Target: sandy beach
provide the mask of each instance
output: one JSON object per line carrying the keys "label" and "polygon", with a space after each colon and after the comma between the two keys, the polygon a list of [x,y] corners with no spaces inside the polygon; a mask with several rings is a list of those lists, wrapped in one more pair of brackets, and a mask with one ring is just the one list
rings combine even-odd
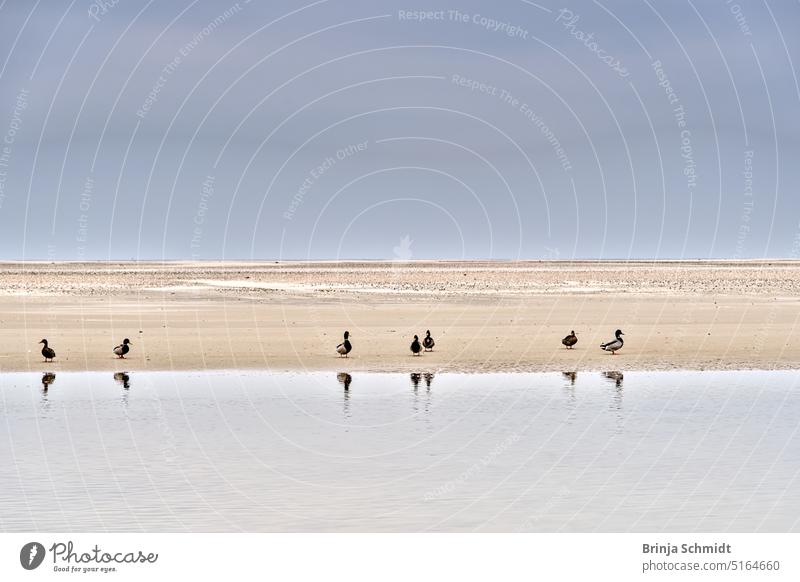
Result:
{"label": "sandy beach", "polygon": [[[414,371],[557,371],[653,369],[785,369],[800,366],[800,263],[791,261],[741,262],[469,262],[185,263],[5,263],[0,265],[0,371],[229,369]],[[436,351],[412,358],[408,347],[414,334],[423,335],[429,328],[436,339]],[[617,327],[625,331],[625,346],[616,357],[599,349],[600,342],[611,340]],[[354,349],[350,358],[341,360],[334,350],[345,328],[351,332]],[[37,341],[46,337],[58,354],[54,362],[44,364]],[[117,360],[110,350],[127,336],[133,349],[125,361]],[[580,340],[574,350],[563,349],[560,339],[574,329]]]}

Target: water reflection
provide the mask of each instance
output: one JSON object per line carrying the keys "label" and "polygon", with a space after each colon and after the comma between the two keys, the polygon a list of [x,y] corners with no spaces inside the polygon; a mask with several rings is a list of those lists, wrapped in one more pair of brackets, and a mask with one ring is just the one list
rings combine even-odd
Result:
{"label": "water reflection", "polygon": [[345,393],[349,391],[350,384],[352,383],[352,376],[348,373],[341,372],[337,374],[337,379],[339,383],[343,384]]}
{"label": "water reflection", "polygon": [[415,373],[410,373],[410,378],[413,389],[413,399],[412,408],[415,415],[420,411],[420,402],[419,387],[422,381],[424,380],[426,388],[424,403],[424,417],[427,418],[430,411],[431,399],[431,386],[434,378],[434,374],[429,372],[423,373],[417,372]]}
{"label": "water reflection", "polygon": [[43,392],[47,393],[49,386],[55,382],[56,374],[51,372],[47,372],[43,374],[41,381],[43,388]]}
{"label": "water reflection", "polygon": [[[566,381],[564,388],[564,392],[568,398],[567,402],[569,409],[574,412],[577,403],[575,387],[577,376],[576,370],[571,372],[562,372],[562,376]],[[572,412],[567,419],[569,423],[572,418]]]}
{"label": "water reflection", "polygon": [[431,391],[431,385],[434,377],[434,373],[425,373],[423,376],[425,381],[426,387],[426,397],[424,409],[426,418],[430,422]]}
{"label": "water reflection", "polygon": [[623,373],[619,371],[608,371],[603,373],[603,375],[605,378],[614,382],[617,388],[621,388],[624,377]]}
{"label": "water reflection", "polygon": [[624,376],[622,372],[618,371],[608,371],[603,373],[603,377],[614,383],[615,391],[611,408],[616,411],[616,419],[617,427],[616,432],[620,433],[624,432],[625,419],[622,411],[623,407],[623,387],[622,387]]}
{"label": "water reflection", "polygon": [[[0,375],[0,398],[4,419],[13,430],[0,431],[0,451],[13,451],[18,462],[0,483],[3,528],[12,531],[50,530],[245,531],[422,530],[439,523],[444,531],[584,530],[645,531],[664,526],[664,508],[671,508],[669,529],[797,529],[798,499],[791,494],[798,459],[784,447],[793,440],[800,400],[796,372],[691,372],[581,371],[580,382],[573,372],[537,374],[460,374],[419,372],[417,392],[410,392],[410,372],[377,374],[359,371],[358,393],[352,391],[352,373],[248,371],[193,373],[188,387],[185,372],[83,373],[42,371]],[[654,475],[679,475],[665,487],[652,483]],[[318,495],[322,489],[339,492],[333,520],[329,495]],[[286,507],[286,512],[253,512],[253,507]],[[720,487],[748,501],[747,512]],[[123,388],[126,375],[137,382],[137,393]],[[742,454],[720,456],[720,442]],[[437,392],[425,391],[436,375]],[[769,459],[769,478],[763,478],[765,457]],[[770,421],[769,438],[758,439]],[[717,472],[705,480],[706,466]],[[687,449],[696,468],[687,466]],[[59,386],[47,394],[57,375]],[[617,495],[634,489],[635,497]]]}
{"label": "water reflection", "polygon": [[410,378],[412,385],[415,391],[419,388],[420,383],[424,380],[427,390],[430,391],[431,385],[434,378],[434,373],[411,373]]}
{"label": "water reflection", "polygon": [[123,386],[126,390],[130,388],[130,376],[125,372],[118,372],[114,374],[114,380]]}
{"label": "water reflection", "polygon": [[352,377],[349,373],[341,372],[337,374],[337,381],[344,386],[344,391],[343,414],[345,418],[350,418],[350,394],[349,389],[352,382]]}
{"label": "water reflection", "polygon": [[43,374],[41,379],[42,389],[42,401],[41,403],[43,412],[46,413],[50,410],[50,403],[48,399],[48,393],[49,387],[55,380],[56,374],[52,372],[47,372]]}
{"label": "water reflection", "polygon": [[123,389],[121,398],[122,404],[124,409],[127,410],[129,402],[130,376],[125,372],[117,372],[112,376],[117,383],[122,385]]}

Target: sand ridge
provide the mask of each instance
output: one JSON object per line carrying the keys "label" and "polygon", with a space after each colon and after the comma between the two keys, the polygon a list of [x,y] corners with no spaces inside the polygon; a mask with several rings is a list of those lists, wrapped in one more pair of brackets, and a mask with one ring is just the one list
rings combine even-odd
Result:
{"label": "sand ridge", "polygon": [[[0,263],[0,371],[266,368],[279,370],[464,371],[551,371],[654,369],[785,369],[800,366],[800,263],[794,261],[544,262],[265,262],[70,263]],[[412,358],[408,347],[414,334],[422,336],[430,328],[437,342],[435,352]],[[625,330],[626,345],[616,357],[599,350],[599,343],[611,340],[616,327]],[[334,350],[346,328],[353,334],[353,356],[341,361]],[[37,342],[46,336],[57,353],[56,362],[43,364]],[[128,358],[118,361],[110,351],[127,336],[134,342]],[[574,350],[564,350],[560,339],[574,329],[580,340]]]}

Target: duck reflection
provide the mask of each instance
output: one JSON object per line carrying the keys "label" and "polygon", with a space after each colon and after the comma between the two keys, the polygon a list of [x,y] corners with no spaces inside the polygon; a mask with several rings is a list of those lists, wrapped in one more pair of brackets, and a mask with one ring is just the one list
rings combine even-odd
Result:
{"label": "duck reflection", "polygon": [[415,392],[417,390],[422,379],[422,374],[418,373],[411,373],[410,376],[411,382]]}
{"label": "duck reflection", "polygon": [[341,372],[337,374],[337,381],[344,386],[343,414],[346,420],[350,418],[350,393],[349,389],[352,382],[352,377],[349,373]]}
{"label": "duck reflection", "polygon": [[56,378],[56,374],[51,372],[47,372],[43,374],[41,381],[43,387],[42,389],[44,393],[47,393],[50,385],[54,382]]}
{"label": "duck reflection", "polygon": [[42,375],[41,381],[42,385],[41,398],[41,410],[45,413],[49,412],[50,406],[48,395],[49,386],[55,382],[56,374],[52,372],[47,372]]}
{"label": "duck reflection", "polygon": [[348,373],[341,372],[337,374],[337,381],[344,386],[344,391],[348,393],[350,385],[352,382],[352,376]]}
{"label": "duck reflection", "polygon": [[570,419],[575,410],[577,400],[576,398],[575,387],[577,376],[577,372],[573,371],[571,372],[561,372],[562,376],[565,381],[562,388],[567,399],[567,403],[570,411]]}
{"label": "duck reflection", "polygon": [[430,424],[430,411],[432,396],[431,389],[431,385],[433,381],[434,375],[433,373],[424,373],[423,376],[425,382],[426,388],[426,396],[424,406],[425,417]]}
{"label": "duck reflection", "polygon": [[115,381],[122,385],[125,390],[130,389],[130,376],[125,372],[117,372],[113,376]]}
{"label": "duck reflection", "polygon": [[624,377],[623,373],[619,371],[609,371],[603,373],[603,376],[610,381],[614,383],[615,387],[615,392],[613,398],[613,402],[611,406],[616,412],[617,424],[617,432],[620,433],[624,432],[623,397],[623,386],[622,386]]}

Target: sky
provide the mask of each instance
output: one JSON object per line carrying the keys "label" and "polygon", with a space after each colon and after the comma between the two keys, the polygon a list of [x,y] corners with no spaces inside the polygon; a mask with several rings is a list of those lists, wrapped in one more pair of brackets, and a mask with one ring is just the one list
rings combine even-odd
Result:
{"label": "sky", "polygon": [[269,1],[0,0],[0,260],[318,259],[639,259],[800,258],[800,45],[800,2],[767,0],[509,1]]}

